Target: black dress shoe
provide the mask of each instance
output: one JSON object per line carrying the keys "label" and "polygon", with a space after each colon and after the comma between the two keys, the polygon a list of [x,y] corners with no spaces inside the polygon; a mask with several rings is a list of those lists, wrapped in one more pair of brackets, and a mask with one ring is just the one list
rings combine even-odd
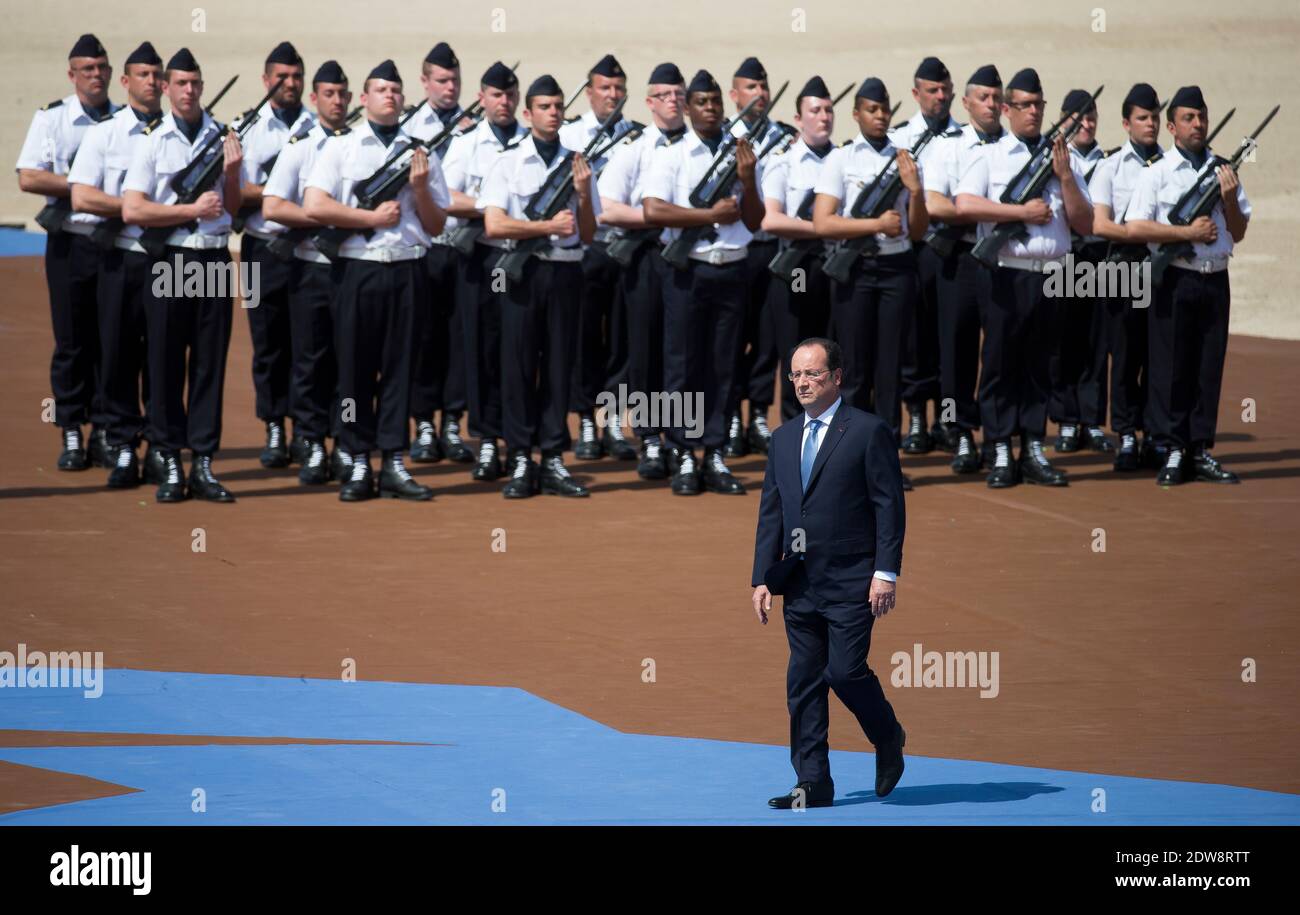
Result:
{"label": "black dress shoe", "polygon": [[637,473],[642,479],[651,480],[659,480],[667,478],[668,471],[661,442],[658,436],[646,438],[642,445],[640,460],[637,469]]}
{"label": "black dress shoe", "polygon": [[1052,487],[1064,487],[1069,485],[1064,473],[1051,465],[1044,453],[1041,441],[1035,439],[1029,441],[1022,449],[1019,464],[1019,472],[1022,480],[1027,483]]}
{"label": "black dress shoe", "polygon": [[676,466],[671,482],[671,492],[676,495],[698,495],[701,490],[700,474],[694,452],[688,449],[674,449],[673,461]]}
{"label": "black dress shoe", "polygon": [[725,458],[739,458],[748,455],[748,444],[740,414],[738,413],[731,417],[729,423],[728,436],[724,451]]}
{"label": "black dress shoe", "polygon": [[531,459],[530,452],[519,450],[510,457],[510,478],[502,490],[503,496],[508,499],[521,499],[531,497],[539,493],[538,470],[537,466]]}
{"label": "black dress shoe", "polygon": [[578,438],[574,445],[574,456],[580,460],[599,460],[603,455],[603,450],[598,436],[594,417],[590,414],[580,414],[579,419],[579,431]]}
{"label": "black dress shoe", "polygon": [[332,476],[330,462],[322,441],[307,439],[307,451],[302,461],[299,476],[299,482],[304,485],[325,485]]}
{"label": "black dress shoe", "polygon": [[544,494],[557,495],[568,497],[585,498],[591,494],[588,489],[575,481],[564,464],[560,453],[544,454],[539,476],[540,491]]}
{"label": "black dress shoe", "polygon": [[161,449],[156,449],[151,442],[147,447],[142,463],[142,476],[145,483],[152,485],[161,485],[167,477],[167,467],[162,455]]}
{"label": "black dress shoe", "polygon": [[933,450],[933,443],[925,427],[925,404],[908,405],[909,419],[908,431],[901,444],[902,452],[909,454],[926,454]]}
{"label": "black dress shoe", "polygon": [[352,455],[340,448],[336,438],[329,459],[329,478],[344,483],[350,478],[353,464]]}
{"label": "black dress shoe", "polygon": [[411,460],[416,463],[438,463],[443,457],[433,422],[422,420],[416,422],[416,433],[411,445],[410,452]]}
{"label": "black dress shoe", "polygon": [[471,474],[473,480],[488,482],[497,480],[503,475],[503,471],[497,441],[493,438],[484,438],[480,444],[477,463]]}
{"label": "black dress shoe", "polygon": [[383,454],[378,487],[379,497],[384,498],[396,498],[411,501],[427,501],[433,498],[433,490],[415,480],[405,467],[401,450]]}
{"label": "black dress shoe", "polygon": [[973,474],[980,469],[981,459],[972,434],[966,430],[960,430],[957,435],[955,454],[950,466],[954,473],[961,474]]}
{"label": "black dress shoe", "polygon": [[833,785],[820,785],[809,782],[798,783],[787,795],[776,796],[768,800],[768,807],[784,810],[819,807],[829,807],[833,805],[834,790]]}
{"label": "black dress shoe", "polygon": [[950,425],[936,420],[931,426],[929,432],[932,441],[938,450],[951,453],[955,450],[961,429],[954,425]]}
{"label": "black dress shoe", "polygon": [[1186,481],[1184,470],[1182,465],[1183,453],[1181,449],[1170,448],[1167,453],[1166,461],[1159,471],[1156,477],[1156,483],[1160,486],[1167,486],[1180,485]]}
{"label": "black dress shoe", "polygon": [[63,444],[63,449],[58,459],[57,466],[60,471],[80,471],[89,468],[89,462],[80,426],[71,426],[62,428]]}
{"label": "black dress shoe", "polygon": [[746,488],[729,470],[725,464],[722,453],[716,450],[711,450],[706,452],[701,475],[701,481],[703,488],[711,492],[727,495],[746,495]]}
{"label": "black dress shoe", "polygon": [[134,448],[130,445],[122,445],[117,450],[117,458],[107,480],[107,486],[111,488],[131,488],[139,486],[141,482],[138,459]]}
{"label": "black dress shoe", "polygon": [[601,444],[605,453],[618,460],[627,461],[635,460],[639,457],[637,450],[626,438],[621,427],[617,426],[606,426],[601,437]]}
{"label": "black dress shoe", "polygon": [[1228,484],[1236,484],[1240,482],[1236,474],[1223,468],[1219,462],[1212,456],[1207,448],[1201,447],[1193,451],[1192,464],[1196,480],[1208,482]]}
{"label": "black dress shoe", "polygon": [[1140,466],[1140,453],[1138,443],[1135,435],[1131,433],[1125,433],[1120,436],[1120,445],[1115,455],[1113,468],[1118,472],[1136,472]]}
{"label": "black dress shoe", "polygon": [[108,443],[106,430],[102,427],[93,426],[87,444],[87,454],[89,462],[93,466],[108,468],[114,467],[118,456],[116,451]]}
{"label": "black dress shoe", "polygon": [[1061,424],[1058,430],[1058,435],[1054,443],[1054,450],[1058,453],[1074,453],[1081,449],[1078,426],[1071,424]]}
{"label": "black dress shoe", "polygon": [[352,455],[352,464],[348,475],[340,487],[339,496],[340,501],[349,502],[358,502],[372,499],[375,495],[373,474],[369,462],[369,454],[362,455]]}
{"label": "black dress shoe", "polygon": [[186,487],[180,456],[175,452],[159,449],[155,452],[161,468],[162,476],[155,494],[156,501],[162,503],[172,503],[184,501],[189,497]]}
{"label": "black dress shoe", "polygon": [[193,456],[188,483],[189,490],[192,497],[212,502],[233,503],[236,499],[215,477],[211,469],[212,455],[197,454]]}
{"label": "black dress shoe", "polygon": [[905,742],[905,732],[900,723],[895,739],[876,748],[876,775],[875,792],[878,797],[884,797],[891,793],[903,774],[905,766],[902,752]]}
{"label": "black dress shoe", "polygon": [[308,458],[310,454],[310,444],[308,439],[304,436],[298,433],[295,428],[295,431],[289,442],[289,454],[291,463],[302,465]]}
{"label": "black dress shoe", "polygon": [[1015,465],[1011,462],[1011,447],[1009,442],[1001,441],[994,444],[991,470],[986,480],[988,487],[995,489],[1013,487],[1019,483]]}
{"label": "black dress shoe", "polygon": [[753,453],[767,454],[770,446],[771,432],[768,426],[766,416],[766,410],[757,408],[751,403],[751,417],[746,435],[748,444]]}
{"label": "black dress shoe", "polygon": [[458,420],[454,418],[448,418],[444,415],[439,441],[443,452],[450,461],[457,463],[474,463],[475,456],[471,448],[465,444],[460,434],[460,425]]}
{"label": "black dress shoe", "polygon": [[1084,431],[1084,438],[1087,448],[1092,451],[1106,453],[1115,452],[1115,445],[1106,435],[1103,429],[1098,426],[1089,426]]}
{"label": "black dress shoe", "polygon": [[260,462],[264,468],[281,468],[289,465],[289,455],[283,422],[279,420],[274,420],[266,423],[266,444],[259,457]]}

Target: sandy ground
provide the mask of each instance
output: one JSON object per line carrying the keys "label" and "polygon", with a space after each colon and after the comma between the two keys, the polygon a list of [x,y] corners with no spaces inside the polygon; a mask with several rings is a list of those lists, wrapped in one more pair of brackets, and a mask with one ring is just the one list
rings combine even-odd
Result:
{"label": "sandy ground", "polygon": [[[438,40],[449,40],[460,56],[469,86],[494,59],[520,60],[524,83],[549,70],[571,92],[602,53],[614,51],[638,88],[656,62],[672,59],[689,75],[704,66],[724,82],[747,54],[759,55],[776,86],[788,78],[793,86],[778,115],[790,119],[798,87],[818,72],[834,90],[877,74],[901,98],[920,57],[937,53],[960,82],[979,65],[994,61],[1006,79],[1023,65],[1038,68],[1052,105],[1071,88],[1107,83],[1099,139],[1106,147],[1121,143],[1120,102],[1132,82],[1149,81],[1165,96],[1187,82],[1202,85],[1213,119],[1234,105],[1239,111],[1217,147],[1226,152],[1278,102],[1285,104],[1242,177],[1256,212],[1234,268],[1233,333],[1300,340],[1300,313],[1294,305],[1300,265],[1292,255],[1300,223],[1300,181],[1291,150],[1300,148],[1299,108],[1283,95],[1297,75],[1295,49],[1300,33],[1300,8],[1291,0],[1223,4],[1206,0],[1162,0],[1101,6],[1098,0],[975,3],[953,0],[865,6],[845,0],[714,2],[656,0],[652,4],[573,2],[511,3],[506,0],[462,0],[457,4],[306,2],[272,4],[255,0],[228,0],[203,6],[201,0],[102,0],[56,4],[5,0],[0,70],[7,91],[0,105],[0,148],[14,162],[34,108],[67,94],[65,55],[79,33],[93,30],[105,44],[115,66],[145,37],[154,42],[165,59],[181,44],[191,47],[215,88],[236,72],[242,79],[218,111],[226,117],[258,100],[260,63],[276,41],[293,40],[311,69],[331,56],[357,81],[379,60],[391,56],[414,85],[424,53]],[[12,182],[0,188],[0,222],[30,222],[39,206]],[[845,115],[835,131],[840,139],[852,135],[852,122]],[[634,92],[628,114],[644,117],[644,106]],[[193,11],[203,10],[202,33]]]}

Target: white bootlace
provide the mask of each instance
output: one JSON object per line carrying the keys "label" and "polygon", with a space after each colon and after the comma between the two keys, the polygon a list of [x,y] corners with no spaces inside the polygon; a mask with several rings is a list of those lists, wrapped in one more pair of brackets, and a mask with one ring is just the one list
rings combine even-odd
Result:
{"label": "white bootlace", "polygon": [[403,458],[401,453],[395,453],[389,459],[389,468],[391,472],[395,473],[405,482],[413,479],[411,475],[404,465]]}
{"label": "white bootlace", "polygon": [[457,421],[453,420],[449,420],[444,423],[443,430],[443,436],[449,444],[457,445],[462,444],[462,440],[459,434],[459,425]]}
{"label": "white bootlace", "polygon": [[267,423],[267,448],[272,449],[277,449],[283,446],[283,441],[284,431],[282,427],[279,423]]}
{"label": "white bootlace", "polygon": [[432,445],[435,437],[435,433],[433,423],[426,421],[421,421],[417,423],[417,443],[426,447]]}
{"label": "white bootlace", "polygon": [[956,452],[957,456],[966,456],[972,453],[973,449],[973,444],[969,435],[963,434],[959,438]]}
{"label": "white bootlace", "polygon": [[310,468],[319,468],[326,460],[326,453],[322,444],[313,441],[310,445],[310,450],[307,463]]}
{"label": "white bootlace", "polygon": [[1132,434],[1123,434],[1121,437],[1121,451],[1132,451],[1136,450],[1137,446],[1136,436]]}
{"label": "white bootlace", "polygon": [[1062,424],[1059,430],[1061,437],[1077,437],[1077,427],[1072,424]]}
{"label": "white bootlace", "polygon": [[1037,440],[1031,440],[1029,444],[1029,450],[1031,457],[1034,461],[1042,466],[1050,466],[1050,463],[1044,454],[1042,442]]}
{"label": "white bootlace", "polygon": [[738,438],[742,433],[742,425],[740,415],[736,414],[731,419],[728,438]]}
{"label": "white bootlace", "polygon": [[363,460],[359,457],[354,457],[352,463],[351,482],[364,482],[370,469],[368,459]]}
{"label": "white bootlace", "polygon": [[546,468],[553,476],[557,476],[563,478],[570,478],[571,475],[560,456],[556,455],[546,459],[545,464]]}
{"label": "white bootlace", "polygon": [[717,473],[730,473],[724,462],[722,453],[718,450],[711,453],[709,460],[710,468]]}
{"label": "white bootlace", "polygon": [[1183,453],[1181,449],[1169,449],[1165,467],[1173,470],[1179,468],[1181,464]]}
{"label": "white bootlace", "polygon": [[692,474],[696,472],[696,460],[693,452],[685,452],[680,457],[678,474]]}
{"label": "white bootlace", "polygon": [[765,417],[760,415],[761,416],[755,416],[752,421],[753,426],[765,437],[769,436],[770,432]]}
{"label": "white bootlace", "polygon": [[174,456],[168,456],[164,460],[167,470],[167,477],[166,482],[170,485],[179,484],[181,481],[181,468],[179,459]]}
{"label": "white bootlace", "polygon": [[1010,465],[1010,447],[1008,443],[1004,442],[998,442],[995,446],[996,455],[995,458],[995,468],[1008,468]]}
{"label": "white bootlace", "polygon": [[621,426],[616,420],[609,423],[608,428],[608,433],[613,440],[620,441],[625,441],[626,439]]}
{"label": "white bootlace", "polygon": [[523,479],[527,476],[529,465],[529,458],[525,455],[521,454],[516,458],[514,469],[512,475],[512,479]]}
{"label": "white bootlace", "polygon": [[119,451],[116,466],[124,469],[130,467],[132,460],[135,456],[133,450],[127,446],[123,446]]}
{"label": "white bootlace", "polygon": [[82,450],[82,439],[80,427],[70,427],[63,430],[64,442],[64,446],[65,450]]}
{"label": "white bootlace", "polygon": [[661,458],[662,446],[658,440],[645,442],[645,454],[647,459],[653,460],[657,460]]}
{"label": "white bootlace", "polygon": [[494,440],[486,440],[481,443],[478,460],[480,464],[489,462],[495,460],[497,452],[497,447]]}
{"label": "white bootlace", "polygon": [[596,428],[593,420],[585,416],[580,418],[580,438],[583,443],[594,443],[596,440]]}

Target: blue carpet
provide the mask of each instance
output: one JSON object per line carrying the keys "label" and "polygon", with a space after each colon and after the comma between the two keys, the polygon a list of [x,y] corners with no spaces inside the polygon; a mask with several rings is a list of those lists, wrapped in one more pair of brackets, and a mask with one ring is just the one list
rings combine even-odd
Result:
{"label": "blue carpet", "polygon": [[42,233],[33,233],[11,228],[0,228],[0,257],[43,255],[45,250],[46,235]]}

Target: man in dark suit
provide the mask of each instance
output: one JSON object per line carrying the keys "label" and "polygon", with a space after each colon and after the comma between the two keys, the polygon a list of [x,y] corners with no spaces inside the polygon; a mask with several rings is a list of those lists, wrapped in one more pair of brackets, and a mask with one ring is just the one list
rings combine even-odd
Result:
{"label": "man in dark suit", "polygon": [[814,337],[801,343],[792,356],[790,377],[804,414],[781,425],[772,436],[759,513],[755,550],[753,607],[760,622],[766,624],[774,593],[785,595],[784,616],[791,653],[787,676],[788,707],[791,717],[791,757],[798,783],[790,793],[768,800],[777,809],[830,806],[835,795],[828,762],[828,696],[831,688],[856,717],[876,751],[876,795],[888,795],[902,776],[905,734],[866,659],[874,620],[894,607],[904,539],[905,515],[901,471],[893,429],[878,417],[843,403],[839,394],[843,376],[840,346],[829,340]]}

